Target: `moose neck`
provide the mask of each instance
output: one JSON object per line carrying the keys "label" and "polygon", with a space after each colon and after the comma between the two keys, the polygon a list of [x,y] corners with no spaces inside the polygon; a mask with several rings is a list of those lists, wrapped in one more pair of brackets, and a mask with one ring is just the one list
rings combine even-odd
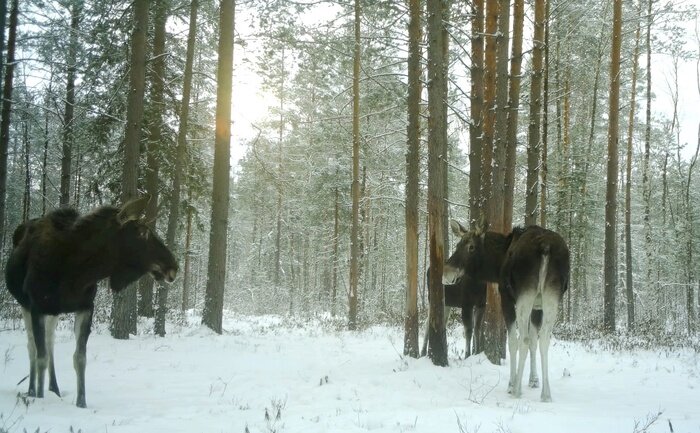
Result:
{"label": "moose neck", "polygon": [[479,279],[489,282],[499,282],[500,270],[510,243],[510,237],[507,235],[490,231],[485,234],[483,242],[483,260],[482,267],[478,270],[481,274]]}

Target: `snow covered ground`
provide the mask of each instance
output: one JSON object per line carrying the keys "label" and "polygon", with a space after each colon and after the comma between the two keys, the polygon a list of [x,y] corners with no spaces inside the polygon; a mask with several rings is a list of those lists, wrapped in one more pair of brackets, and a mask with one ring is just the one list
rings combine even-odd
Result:
{"label": "snow covered ground", "polygon": [[515,399],[506,393],[509,366],[492,366],[482,355],[460,360],[456,353],[464,348],[459,325],[450,327],[450,367],[434,367],[429,360],[402,357],[403,335],[399,328],[375,327],[355,333],[335,330],[321,323],[289,324],[281,317],[226,317],[224,335],[217,335],[200,326],[170,327],[166,339],[143,334],[126,341],[113,340],[105,329],[95,329],[88,345],[87,386],[87,410],[74,407],[76,388],[72,362],[74,340],[68,321],[64,321],[57,332],[56,355],[58,381],[64,394],[61,399],[51,393],[44,399],[28,399],[17,395],[26,391],[27,382],[16,384],[28,371],[24,331],[0,331],[0,354],[4,354],[0,384],[0,432],[31,432],[306,432],[553,432],[700,432],[700,355],[691,350],[670,350],[608,352],[596,345],[555,341],[550,351],[553,403],[539,402],[540,389],[524,388],[523,398]]}

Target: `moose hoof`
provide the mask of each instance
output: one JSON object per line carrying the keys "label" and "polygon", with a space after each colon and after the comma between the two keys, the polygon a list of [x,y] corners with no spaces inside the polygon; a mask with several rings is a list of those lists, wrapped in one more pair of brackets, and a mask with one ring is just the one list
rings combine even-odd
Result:
{"label": "moose hoof", "polygon": [[87,408],[86,402],[84,398],[82,399],[78,399],[76,403],[76,406],[80,408]]}
{"label": "moose hoof", "polygon": [[61,394],[59,388],[57,386],[53,387],[53,386],[49,388],[50,391],[54,393],[59,397],[61,397]]}
{"label": "moose hoof", "polygon": [[539,386],[539,379],[535,377],[536,378],[530,378],[529,383],[529,387],[532,388],[538,388]]}

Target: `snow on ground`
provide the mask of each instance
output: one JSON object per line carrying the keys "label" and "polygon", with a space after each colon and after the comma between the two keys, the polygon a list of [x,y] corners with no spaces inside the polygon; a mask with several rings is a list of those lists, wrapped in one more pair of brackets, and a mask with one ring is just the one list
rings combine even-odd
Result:
{"label": "snow on ground", "polygon": [[525,379],[523,398],[516,399],[507,394],[508,365],[494,366],[481,355],[462,360],[456,356],[464,345],[459,326],[450,327],[450,367],[434,367],[429,360],[402,357],[403,337],[401,329],[382,326],[357,332],[337,331],[319,322],[292,326],[279,317],[236,317],[225,319],[224,335],[217,335],[200,326],[171,327],[166,339],[143,334],[126,341],[113,340],[104,328],[94,331],[88,344],[87,387],[87,410],[75,407],[76,384],[72,364],[74,341],[69,323],[63,322],[57,334],[56,357],[58,382],[64,394],[61,399],[51,393],[44,399],[21,398],[28,383],[16,383],[29,372],[24,331],[0,331],[0,354],[4,354],[0,384],[0,433],[11,432],[230,432],[242,433],[275,432],[500,432],[641,432],[648,422],[656,420],[647,431],[652,432],[675,432],[700,432],[700,355],[690,350],[672,350],[607,352],[598,345],[554,341],[550,352],[552,403],[539,402],[540,390],[527,388]]}

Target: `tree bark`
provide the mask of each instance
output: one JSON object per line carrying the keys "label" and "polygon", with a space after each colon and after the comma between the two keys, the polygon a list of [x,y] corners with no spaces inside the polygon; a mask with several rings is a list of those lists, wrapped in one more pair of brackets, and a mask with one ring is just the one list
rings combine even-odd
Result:
{"label": "tree bark", "polygon": [[[636,105],[636,90],[641,27],[641,21],[638,20],[635,35],[635,46],[632,62],[632,77],[629,118],[628,122],[627,141],[625,199],[625,285],[627,308],[627,324],[630,331],[634,330],[635,316],[635,300],[633,286],[633,274],[632,270],[633,260],[632,241],[631,218],[631,199],[633,143],[634,122]],[[641,15],[638,10],[638,18],[641,19]]]}
{"label": "tree bark", "polygon": [[447,62],[445,46],[446,42],[443,19],[449,8],[448,2],[443,0],[427,0],[428,70],[428,104],[429,108],[428,129],[428,214],[429,228],[428,232],[430,255],[430,277],[429,282],[430,302],[429,347],[428,354],[435,365],[444,366],[448,365],[444,310],[444,289],[442,283],[442,271],[445,258],[443,225],[444,211],[444,163],[447,138]]}
{"label": "tree bark", "polygon": [[651,104],[652,98],[651,79],[651,29],[653,20],[652,13],[652,8],[653,0],[648,0],[646,38],[646,98],[645,139],[642,176],[644,208],[643,219],[645,246],[646,264],[646,274],[645,283],[647,292],[652,293],[657,292],[652,287],[654,284],[652,278],[654,270],[654,263],[653,259],[654,251],[654,246],[652,242],[651,209],[651,182],[649,170],[651,141]]}
{"label": "tree bark", "polygon": [[226,274],[226,267],[228,215],[229,208],[231,115],[235,4],[235,0],[220,0],[220,33],[218,54],[216,124],[212,202],[211,225],[208,268],[205,301],[203,316],[203,323],[218,334],[222,334],[223,305]]}
{"label": "tree bark", "polygon": [[517,134],[520,100],[521,71],[524,15],[524,0],[514,0],[513,9],[513,33],[510,71],[508,113],[508,120],[506,140],[505,183],[505,189],[503,223],[503,229],[506,234],[512,230],[516,156],[517,146]]}
{"label": "tree bark", "polygon": [[617,276],[616,224],[618,171],[618,133],[619,111],[620,63],[621,42],[622,0],[614,0],[612,47],[611,51],[609,113],[608,142],[607,183],[605,215],[604,285],[604,327],[607,332],[615,332],[615,311]]}
{"label": "tree bark", "polygon": [[470,167],[469,182],[470,197],[469,201],[470,211],[470,225],[474,226],[480,215],[480,209],[483,204],[481,190],[481,171],[483,148],[483,142],[482,137],[484,116],[483,112],[484,102],[484,0],[473,0],[472,5],[471,62],[470,71],[471,78],[470,105],[470,140],[469,163]]}
{"label": "tree bark", "polygon": [[421,76],[421,50],[420,45],[422,37],[420,0],[408,0],[410,19],[408,28],[409,40],[408,75],[408,97],[407,101],[408,113],[406,169],[406,208],[405,212],[406,230],[406,273],[407,277],[405,321],[404,354],[415,358],[419,357],[419,327],[417,297],[418,289],[418,226],[419,222],[418,213],[420,162],[420,107],[422,88],[420,80]]}
{"label": "tree bark", "polygon": [[[158,157],[161,152],[161,148],[163,124],[163,118],[165,110],[164,92],[165,70],[165,51],[166,23],[170,8],[169,0],[155,0],[153,54],[151,100],[152,107],[149,129],[149,141],[147,151],[147,162],[146,185],[147,191],[151,196],[151,200],[146,210],[146,221],[151,221],[152,229],[156,230],[159,196],[160,170]],[[156,287],[156,299],[157,305],[154,324],[154,331],[156,335],[164,337],[166,333],[165,321],[167,310],[168,288],[167,284],[159,283]],[[142,281],[150,282],[150,295],[153,296],[153,278],[142,279]],[[149,307],[153,308],[152,302]]]}
{"label": "tree bark", "polygon": [[542,88],[541,90],[543,68],[542,57],[544,48],[545,0],[535,0],[535,19],[533,40],[532,71],[530,91],[530,118],[528,128],[526,196],[525,226],[537,224],[538,193],[540,153],[540,117],[542,110]]}
{"label": "tree bark", "polygon": [[348,314],[348,326],[350,330],[357,330],[358,289],[359,283],[360,238],[359,221],[360,191],[359,166],[360,153],[359,96],[360,66],[361,58],[360,24],[361,9],[359,0],[354,0],[354,34],[353,87],[352,142],[353,146],[352,157],[352,184],[351,188],[352,198],[351,252],[350,275],[350,284],[348,296],[349,309]]}
{"label": "tree bark", "polygon": [[[180,216],[182,183],[186,166],[187,150],[187,139],[189,116],[189,108],[192,83],[194,50],[197,25],[198,0],[192,0],[190,6],[189,26],[186,53],[182,99],[180,106],[180,120],[178,130],[175,166],[173,172],[172,189],[166,238],[166,244],[171,251],[176,251],[176,241]],[[184,253],[185,263],[189,263],[189,244],[191,237],[191,213],[188,208],[187,218],[188,230],[186,236],[186,242]],[[187,279],[183,277],[183,289],[182,312],[190,306],[189,295],[189,285]]]}
{"label": "tree bark", "polygon": [[4,245],[5,240],[6,210],[6,198],[8,166],[8,156],[9,138],[12,104],[13,82],[15,63],[15,52],[16,38],[18,23],[18,0],[13,0],[11,6],[7,50],[7,63],[5,71],[3,90],[2,112],[0,114],[0,234],[0,248]]}
{"label": "tree bark", "polygon": [[72,159],[72,153],[74,142],[74,117],[75,95],[76,63],[77,57],[79,26],[83,7],[82,0],[75,0],[71,5],[71,21],[68,50],[66,61],[67,68],[66,89],[66,95],[63,130],[63,151],[61,164],[60,201],[60,206],[68,206],[70,201],[70,195],[71,189],[70,185],[72,173],[71,167]]}

